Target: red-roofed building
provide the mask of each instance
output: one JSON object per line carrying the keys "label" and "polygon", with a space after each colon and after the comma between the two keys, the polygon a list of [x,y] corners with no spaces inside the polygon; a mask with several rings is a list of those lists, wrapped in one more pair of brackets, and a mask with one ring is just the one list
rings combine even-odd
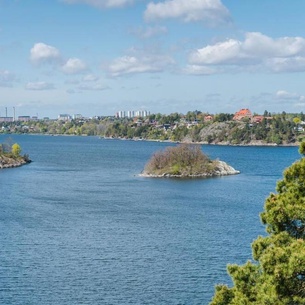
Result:
{"label": "red-roofed building", "polygon": [[253,116],[252,121],[254,123],[261,123],[263,121],[264,117],[263,115],[255,115],[257,116]]}
{"label": "red-roofed building", "polygon": [[245,118],[249,118],[250,119],[252,118],[252,114],[250,110],[248,109],[241,109],[240,111],[236,112],[233,118],[233,120],[239,121]]}
{"label": "red-roofed building", "polygon": [[205,123],[206,122],[211,121],[213,120],[213,116],[210,115],[206,115],[204,118]]}

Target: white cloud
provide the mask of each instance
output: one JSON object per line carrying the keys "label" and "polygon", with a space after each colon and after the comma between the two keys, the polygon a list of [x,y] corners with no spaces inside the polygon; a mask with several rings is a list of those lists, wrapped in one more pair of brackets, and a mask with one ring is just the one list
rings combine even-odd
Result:
{"label": "white cloud", "polygon": [[16,78],[15,74],[7,70],[0,70],[0,87],[11,87],[13,83],[16,79]]}
{"label": "white cloud", "polygon": [[262,57],[282,57],[295,56],[301,53],[305,54],[305,39],[301,37],[283,37],[276,39],[269,37],[258,32],[250,32],[246,34],[246,38],[242,45],[244,52],[251,54],[252,56],[256,55]]}
{"label": "white cloud", "polygon": [[114,60],[112,64],[108,68],[109,73],[113,76],[118,76],[126,74],[144,73],[151,72],[158,72],[162,71],[165,67],[174,63],[173,59],[167,56],[159,55],[147,55],[143,56],[123,56]]}
{"label": "white cloud", "polygon": [[194,65],[211,66],[238,66],[244,68],[246,65],[248,70],[250,66],[260,69],[266,69],[273,72],[288,72],[305,71],[305,39],[301,37],[283,37],[276,39],[267,36],[256,32],[249,32],[251,33],[246,33],[244,41],[233,39],[229,39],[225,41],[217,43],[213,45],[208,45],[200,49],[193,51],[189,56],[189,63]]}
{"label": "white cloud", "polygon": [[283,90],[278,90],[275,95],[276,98],[280,100],[290,100],[295,101],[304,102],[305,97],[304,96],[297,93],[293,93]]}
{"label": "white cloud", "polygon": [[300,109],[304,109],[305,103],[305,96],[298,93],[293,92],[289,92],[285,90],[278,90],[274,95],[275,100],[277,104],[284,105],[290,107],[292,106],[297,109],[300,108]]}
{"label": "white cloud", "polygon": [[134,2],[134,0],[61,0],[69,4],[85,4],[93,6],[99,8],[106,8],[123,7]]}
{"label": "white cloud", "polygon": [[297,57],[287,58],[273,58],[266,61],[266,66],[270,68],[273,71],[278,73],[283,72],[300,72],[305,71],[305,56],[295,56]]}
{"label": "white cloud", "polygon": [[213,68],[205,66],[195,65],[187,65],[187,66],[183,71],[184,73],[194,75],[209,75],[217,73],[217,70]]}
{"label": "white cloud", "polygon": [[202,21],[209,25],[214,26],[220,24],[225,24],[230,22],[230,14],[227,8],[222,4],[220,0],[167,0],[162,2],[156,3],[150,2],[147,7],[144,13],[144,18],[148,21],[152,21],[158,19],[177,18],[181,19],[186,22],[198,21]]}
{"label": "white cloud", "polygon": [[26,89],[29,90],[38,90],[36,91],[45,90],[51,90],[55,88],[54,85],[54,84],[41,81],[42,82],[30,82],[26,84]]}
{"label": "white cloud", "polygon": [[85,72],[88,68],[86,64],[81,60],[77,58],[71,58],[67,60],[67,61],[62,67],[62,71],[67,74],[79,74]]}
{"label": "white cloud", "polygon": [[47,63],[57,62],[59,61],[61,57],[60,53],[58,49],[54,47],[40,42],[35,44],[30,51],[30,58],[33,63],[38,64],[44,63],[49,62]]}
{"label": "white cloud", "polygon": [[241,42],[231,39],[225,42],[221,42],[211,46],[209,45],[201,49],[195,51],[190,54],[189,59],[190,63],[195,64],[207,64],[205,65],[214,64],[231,64],[236,62],[240,62],[241,58],[245,57],[245,55],[241,53],[240,48],[241,50]]}
{"label": "white cloud", "polygon": [[[285,98],[283,99],[291,98],[292,94],[284,90],[278,90],[275,95],[276,95],[277,98]],[[295,94],[293,94],[293,97],[295,97]]]}
{"label": "white cloud", "polygon": [[86,72],[88,69],[87,65],[79,58],[70,58],[67,60],[65,60],[58,49],[52,46],[40,42],[35,44],[30,51],[30,58],[33,63],[38,65],[40,64],[49,63],[54,64],[57,69],[66,74],[80,74]]}

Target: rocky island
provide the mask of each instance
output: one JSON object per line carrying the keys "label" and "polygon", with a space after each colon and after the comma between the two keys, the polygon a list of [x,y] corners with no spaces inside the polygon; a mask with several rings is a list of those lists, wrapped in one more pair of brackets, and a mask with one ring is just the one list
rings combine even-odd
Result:
{"label": "rocky island", "polygon": [[162,177],[185,178],[192,178],[209,177],[239,174],[239,172],[225,162],[217,160],[212,160],[202,152],[200,146],[196,145],[181,144],[175,147],[169,147],[162,151],[156,152],[151,158],[140,175],[144,177]]}
{"label": "rocky island", "polygon": [[26,154],[22,156],[20,155],[21,151],[21,147],[16,143],[12,145],[8,145],[7,143],[3,144],[0,144],[0,169],[18,167],[26,164],[31,162],[28,155],[26,155]]}

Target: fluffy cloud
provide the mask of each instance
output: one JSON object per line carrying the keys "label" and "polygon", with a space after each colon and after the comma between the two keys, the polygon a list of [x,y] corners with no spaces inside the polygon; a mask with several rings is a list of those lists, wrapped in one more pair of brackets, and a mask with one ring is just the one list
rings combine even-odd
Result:
{"label": "fluffy cloud", "polygon": [[69,4],[87,4],[95,7],[102,8],[122,7],[135,2],[132,0],[63,0],[63,2],[65,2]]}
{"label": "fluffy cloud", "polygon": [[195,64],[215,65],[220,64],[231,64],[240,63],[242,59],[249,57],[241,51],[241,42],[231,39],[230,40],[223,42],[218,43],[214,45],[209,45],[201,49],[195,51],[190,54],[189,59],[190,63]]}
{"label": "fluffy cloud", "polygon": [[126,74],[131,74],[151,72],[158,72],[162,71],[165,67],[174,63],[173,59],[167,56],[157,55],[147,55],[145,56],[125,56],[115,59],[108,69],[109,73],[113,76],[118,76]]}
{"label": "fluffy cloud", "polygon": [[251,32],[246,34],[244,41],[231,39],[201,48],[194,51],[189,55],[189,63],[193,65],[210,66],[237,66],[242,68],[250,66],[275,72],[284,72],[305,71],[305,39],[301,37],[285,37],[274,39],[260,33],[255,32]]}
{"label": "fluffy cloud", "polygon": [[266,61],[266,66],[270,68],[273,71],[278,73],[283,72],[300,72],[305,71],[305,56],[295,56],[297,57],[287,58],[273,58]]}
{"label": "fluffy cloud", "polygon": [[7,70],[0,70],[0,87],[11,87],[13,82],[17,79],[16,78],[15,74]]}
{"label": "fluffy cloud", "polygon": [[26,89],[29,90],[38,90],[36,91],[45,90],[51,90],[55,88],[54,85],[54,84],[41,81],[42,82],[30,82],[26,84]]}
{"label": "fluffy cloud", "polygon": [[62,72],[66,74],[80,74],[86,72],[88,69],[87,65],[79,58],[70,58],[67,60],[65,60],[58,49],[52,46],[40,42],[35,44],[30,51],[30,58],[33,64],[39,65],[48,63],[53,65]]}
{"label": "fluffy cloud", "polygon": [[[291,108],[292,107],[296,109],[296,111],[301,111],[304,109],[305,103],[305,96],[298,93],[286,91],[287,90],[279,90],[271,96],[274,102],[277,106],[281,105],[281,109],[287,108]],[[270,97],[268,100],[270,101]]]}
{"label": "fluffy cloud", "polygon": [[50,63],[59,61],[61,57],[60,53],[58,49],[54,47],[40,42],[41,43],[36,43],[30,51],[30,58],[33,63],[38,64],[49,62]]}
{"label": "fluffy cloud", "polygon": [[71,58],[67,60],[67,61],[62,67],[62,71],[67,74],[79,74],[85,72],[88,68],[86,64],[81,60],[77,58]]}
{"label": "fluffy cloud", "polygon": [[167,0],[167,1],[156,3],[150,2],[147,6],[144,16],[147,21],[152,21],[158,19],[177,18],[181,19],[186,22],[199,21],[203,21],[209,25],[215,26],[213,25],[224,24],[230,22],[230,15],[228,9],[222,4],[220,0]]}

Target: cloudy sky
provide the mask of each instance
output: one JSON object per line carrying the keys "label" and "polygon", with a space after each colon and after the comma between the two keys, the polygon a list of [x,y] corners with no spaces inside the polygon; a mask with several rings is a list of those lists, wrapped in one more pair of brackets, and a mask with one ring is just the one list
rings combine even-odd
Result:
{"label": "cloudy sky", "polygon": [[15,106],[16,114],[56,118],[59,113],[80,114],[85,116],[112,115],[120,110],[148,110],[152,113],[186,112],[192,110],[214,113],[227,112],[233,113],[241,108],[250,108],[253,112],[261,113],[265,110],[272,112],[305,112],[305,0],[269,0],[121,0],[0,0],[0,116],[4,116],[6,106],[11,117]]}

